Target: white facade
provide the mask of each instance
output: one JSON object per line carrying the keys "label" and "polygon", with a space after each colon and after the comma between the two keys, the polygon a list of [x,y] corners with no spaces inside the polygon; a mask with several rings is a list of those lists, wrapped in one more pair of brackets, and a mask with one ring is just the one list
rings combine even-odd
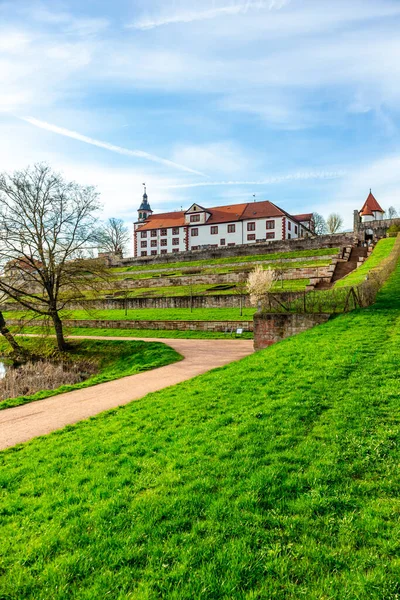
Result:
{"label": "white facade", "polygon": [[233,221],[228,221],[222,210],[205,209],[195,203],[186,213],[172,213],[180,223],[173,226],[166,226],[170,221],[174,222],[174,217],[168,220],[169,214],[155,215],[142,222],[135,223],[134,255],[140,257],[168,254],[213,247],[217,248],[287,239],[295,239],[311,233],[300,222],[288,215],[270,217],[266,216],[242,219],[232,214]]}

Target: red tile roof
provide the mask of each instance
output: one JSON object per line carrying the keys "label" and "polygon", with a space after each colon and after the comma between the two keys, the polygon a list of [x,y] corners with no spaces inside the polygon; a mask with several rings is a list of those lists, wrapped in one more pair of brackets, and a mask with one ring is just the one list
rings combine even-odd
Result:
{"label": "red tile roof", "polygon": [[[211,215],[207,221],[207,225],[211,224],[215,224],[261,218],[270,218],[286,216],[298,221],[297,217],[293,217],[269,201],[261,201],[258,202],[238,204],[204,209]],[[178,211],[159,214],[153,214],[141,225],[136,229],[142,231],[162,228],[179,227],[185,225],[185,215],[186,211]]]}
{"label": "red tile roof", "polygon": [[360,212],[361,217],[362,216],[367,215],[372,215],[372,212],[385,212],[381,207],[373,195],[371,191],[370,192]]}
{"label": "red tile roof", "polygon": [[305,214],[293,215],[293,216],[296,220],[301,222],[305,221],[309,221],[313,220],[313,213],[303,213]]}

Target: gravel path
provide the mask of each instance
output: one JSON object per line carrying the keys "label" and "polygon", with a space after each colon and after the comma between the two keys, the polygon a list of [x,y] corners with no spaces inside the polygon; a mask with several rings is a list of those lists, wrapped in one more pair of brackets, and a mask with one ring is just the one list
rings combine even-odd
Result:
{"label": "gravel path", "polygon": [[[83,389],[62,394],[16,407],[0,411],[0,450],[48,433],[92,416],[104,411],[142,398],[148,394],[176,384],[249,355],[253,352],[253,340],[156,339],[125,337],[114,337],[88,336],[88,339],[121,340],[137,340],[162,342],[173,348],[184,357],[182,361],[163,367]],[[70,336],[78,339],[84,336]]]}

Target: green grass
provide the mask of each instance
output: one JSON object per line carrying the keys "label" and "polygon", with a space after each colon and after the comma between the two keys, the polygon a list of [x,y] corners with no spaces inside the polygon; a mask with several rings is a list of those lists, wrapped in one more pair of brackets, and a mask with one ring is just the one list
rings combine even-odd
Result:
{"label": "green grass", "polygon": [[201,267],[210,265],[221,265],[259,261],[279,260],[289,258],[299,258],[323,256],[333,256],[339,252],[339,248],[324,248],[320,249],[287,252],[273,253],[261,255],[250,254],[245,256],[239,256],[205,260],[189,261],[183,261],[171,263],[165,263],[151,264],[139,266],[119,267],[110,269],[113,273],[123,272],[151,270],[158,270],[164,268],[172,271],[184,267]]}
{"label": "green grass", "polygon": [[[62,318],[85,320],[89,318],[105,320],[184,320],[191,321],[195,320],[208,321],[252,320],[253,316],[256,311],[256,308],[243,308],[243,315],[240,316],[240,308],[228,308],[204,309],[194,308],[192,312],[190,309],[128,309],[127,314],[121,309],[93,310],[88,311],[84,310],[65,311]],[[18,318],[19,312],[3,313],[6,319]]]}
{"label": "green grass", "polygon": [[[160,271],[154,269],[149,272],[141,272],[129,271],[127,277],[124,275],[128,272],[116,273],[118,282],[122,279],[137,280],[152,279],[160,277],[179,277],[214,274],[228,274],[232,272],[239,272],[250,269],[256,265],[257,255],[254,255],[252,264],[250,262],[244,266],[233,266],[202,268],[199,273],[188,273],[182,270],[182,262],[179,269],[172,269],[165,270],[165,264]],[[306,260],[291,262],[287,262],[269,261],[265,263],[265,267],[269,267],[273,269],[280,269],[285,270],[303,268],[316,268],[329,266],[332,260],[330,259],[320,259]]]}
{"label": "green grass", "polygon": [[396,239],[395,237],[391,238],[380,239],[368,259],[357,269],[335,283],[335,288],[354,286],[362,283],[371,270],[378,266],[391,252],[395,243]]}
{"label": "green grass", "polygon": [[372,307],[347,314],[240,361],[63,430],[1,453],[1,529],[2,578],[0,596],[9,600],[90,600],[94,599],[249,600],[398,600],[400,594],[399,525],[400,496],[399,483],[400,271],[399,267]]}
{"label": "green grass", "polygon": [[[135,288],[126,290],[126,297],[188,297],[192,294],[196,296],[201,295],[230,295],[235,294],[235,283],[232,283],[232,288],[224,290],[214,289],[220,284],[205,284],[181,285],[157,287]],[[286,291],[302,291],[309,283],[309,279],[296,279],[292,280],[288,279],[283,281],[283,286],[277,281],[272,288],[277,291],[281,290]],[[109,289],[101,292],[101,296],[111,295],[117,298],[118,294],[117,290]],[[98,299],[100,295],[98,292],[93,293],[91,291],[84,294],[85,298],[90,299]],[[125,292],[118,295],[125,298]],[[230,285],[228,282],[220,285]]]}
{"label": "green grass", "polygon": [[[177,330],[161,330],[139,329],[86,328],[82,327],[71,328],[65,327],[64,330],[67,335],[80,336],[95,336],[118,337],[160,338],[173,339],[228,339],[232,340],[237,339],[253,339],[253,332],[244,332],[240,335],[236,335],[236,328],[230,333],[207,331],[187,330],[183,331]],[[46,335],[53,333],[53,329],[44,328],[37,326],[35,327],[26,327],[22,330],[27,334],[37,334]],[[19,331],[19,328],[9,328],[15,331]]]}
{"label": "green grass", "polygon": [[[98,367],[98,373],[92,376],[83,382],[72,385],[65,385],[53,390],[44,390],[30,396],[22,396],[0,401],[0,410],[24,404],[76,389],[80,389],[122,377],[169,364],[182,358],[175,350],[159,342],[152,343],[136,341],[83,340],[71,342],[72,348],[68,354],[67,359],[75,361],[90,360],[96,363]],[[21,345],[35,353],[39,353],[43,356],[50,356],[54,354],[55,344],[54,340],[43,338],[19,338]],[[0,354],[8,350],[6,342],[0,340]]]}

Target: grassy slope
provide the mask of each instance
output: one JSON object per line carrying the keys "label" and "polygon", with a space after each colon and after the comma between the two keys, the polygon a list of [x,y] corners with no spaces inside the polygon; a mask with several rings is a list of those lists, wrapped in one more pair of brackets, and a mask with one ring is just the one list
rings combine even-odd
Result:
{"label": "grassy slope", "polygon": [[400,427],[398,382],[400,374],[400,267],[372,308],[340,316],[323,325],[236,363],[153,395],[130,405],[1,454],[2,508],[3,597],[59,600],[104,598],[129,599],[220,599],[395,600],[400,595],[398,447],[396,441]]}
{"label": "grassy slope", "polygon": [[[30,396],[23,396],[6,400],[0,401],[0,410],[34,401],[76,389],[80,389],[122,377],[169,364],[180,359],[180,355],[171,348],[161,343],[148,343],[136,341],[113,341],[85,340],[71,342],[72,349],[68,356],[74,360],[94,360],[98,365],[100,371],[83,382],[72,385],[65,385],[53,390],[45,390]],[[20,338],[20,343],[34,352],[50,355],[54,350],[54,340]],[[0,353],[4,351],[7,347],[6,343],[0,340]]]}
{"label": "grassy slope", "polygon": [[243,262],[247,262],[276,260],[288,258],[301,258],[323,256],[331,256],[339,252],[339,248],[321,248],[323,249],[306,250],[289,252],[273,253],[261,255],[250,254],[246,256],[229,257],[223,258],[205,260],[189,261],[183,261],[171,263],[165,263],[151,264],[140,266],[120,267],[111,269],[114,273],[123,272],[149,270],[159,270],[160,268],[175,269],[179,269],[183,267],[205,267],[209,265],[222,265],[233,264]]}
{"label": "grassy slope", "polygon": [[368,259],[357,269],[342,279],[337,281],[334,287],[337,288],[356,285],[362,282],[365,278],[367,274],[389,255],[392,250],[396,240],[394,236],[393,238],[387,238],[379,240]]}

